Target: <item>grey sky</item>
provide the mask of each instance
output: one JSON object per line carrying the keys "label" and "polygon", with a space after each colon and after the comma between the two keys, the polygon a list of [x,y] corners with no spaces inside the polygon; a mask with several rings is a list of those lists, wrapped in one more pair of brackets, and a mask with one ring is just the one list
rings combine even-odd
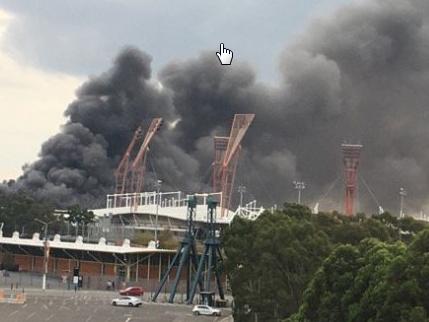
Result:
{"label": "grey sky", "polygon": [[[48,142],[63,141],[74,133],[89,132],[99,152],[105,147],[96,140],[101,126],[110,150],[105,154],[114,157],[122,153],[113,149],[113,143],[123,147],[128,141],[124,131],[122,141],[118,141],[114,128],[121,123],[111,111],[124,109],[125,130],[134,128],[145,112],[167,108],[181,119],[170,138],[179,138],[164,146],[183,149],[183,154],[207,164],[202,156],[182,147],[200,147],[199,142],[211,134],[208,125],[216,127],[228,123],[229,115],[219,112],[254,112],[259,115],[247,137],[254,164],[262,163],[257,167],[279,194],[274,201],[292,196],[291,180],[299,178],[308,182],[307,198],[315,197],[329,185],[338,172],[338,146],[344,139],[362,142],[366,149],[361,171],[384,207],[396,208],[398,187],[406,187],[409,192],[408,202],[414,210],[429,209],[427,191],[429,187],[427,141],[428,62],[429,26],[429,6],[427,0],[396,0],[242,1],[238,2],[216,1],[24,1],[0,0],[0,119],[8,120],[3,127],[0,150],[8,151],[9,165],[0,159],[0,178],[17,177],[20,165],[35,160],[42,143],[55,134]],[[54,169],[44,161],[59,160],[68,155],[51,148],[50,144],[26,173],[24,182],[38,184],[48,192],[59,187],[80,187],[80,178],[94,178],[82,175],[89,169],[85,159],[78,168],[66,158]],[[136,49],[119,52],[125,45],[132,45],[152,55],[154,72],[161,71],[159,79],[167,90],[158,93],[152,78],[140,72],[150,70],[148,56]],[[234,51],[234,61],[231,67],[220,66],[214,54],[221,42]],[[64,120],[63,112],[72,101],[74,120]],[[105,73],[86,82],[86,91],[73,92],[90,75]],[[108,92],[113,90],[108,101],[98,91],[100,86]],[[187,159],[182,158],[177,169],[186,169]],[[71,145],[81,152],[87,146]],[[183,62],[164,67],[167,63],[178,60]],[[363,206],[375,202],[368,197]],[[100,120],[102,110],[108,123]],[[268,136],[259,135],[269,128]],[[57,147],[68,146],[67,140]],[[161,154],[177,156],[177,152]],[[198,133],[196,125],[203,125]],[[256,70],[257,84],[252,69]]]}
{"label": "grey sky", "polygon": [[119,49],[126,45],[136,45],[153,56],[153,67],[155,71],[170,61],[194,57],[202,50],[216,50],[220,42],[225,42],[226,46],[234,51],[234,59],[248,61],[256,70],[260,80],[273,82],[278,77],[277,70],[278,56],[294,35],[304,29],[310,18],[332,11],[338,4],[350,2],[350,0],[292,0],[256,1],[252,0],[236,1],[201,1],[197,0],[177,1],[154,0],[144,1],[103,1],[87,0],[57,1],[51,0],[35,1],[0,0],[0,7],[15,16],[6,33],[1,49],[23,64],[27,64],[48,70],[68,73],[80,76],[102,72],[107,68]]}

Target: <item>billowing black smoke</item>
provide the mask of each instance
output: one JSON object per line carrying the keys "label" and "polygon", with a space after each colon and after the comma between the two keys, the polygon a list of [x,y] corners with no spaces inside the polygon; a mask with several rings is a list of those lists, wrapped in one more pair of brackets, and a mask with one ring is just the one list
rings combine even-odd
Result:
{"label": "billowing black smoke", "polygon": [[146,118],[161,114],[167,118],[172,118],[172,107],[170,97],[161,93],[150,81],[151,74],[150,65],[151,58],[147,54],[135,49],[127,49],[122,52],[115,61],[112,69],[103,75],[89,80],[77,90],[77,99],[69,105],[65,113],[69,120],[64,126],[62,131],[43,144],[39,160],[24,169],[24,175],[17,181],[17,186],[30,190],[40,197],[52,200],[62,207],[79,202],[89,206],[100,203],[106,193],[111,192],[114,182],[113,171],[137,126]]}
{"label": "billowing black smoke", "polygon": [[[247,185],[248,198],[254,197],[268,205],[294,199],[293,179],[304,179],[308,187],[304,193],[305,201],[312,203],[320,199],[341,172],[340,144],[345,140],[364,144],[360,172],[375,196],[360,184],[361,210],[376,211],[376,198],[386,209],[397,210],[399,188],[403,186],[409,191],[408,208],[417,211],[426,205],[429,182],[429,108],[429,3],[422,0],[378,0],[342,8],[331,17],[314,22],[281,57],[280,70],[283,76],[283,82],[275,87],[257,82],[251,67],[238,61],[227,67],[220,65],[214,52],[206,52],[191,60],[173,63],[165,67],[156,79],[151,77],[150,56],[136,49],[126,49],[117,58],[112,69],[101,76],[88,80],[77,92],[77,99],[65,110],[69,120],[60,133],[47,141],[42,147],[39,160],[25,168],[23,176],[17,180],[17,186],[27,188],[42,197],[53,199],[61,206],[76,202],[95,204],[113,189],[113,171],[140,121],[161,115],[167,122],[152,146],[149,172],[163,179],[166,189],[179,189],[191,192],[208,189],[210,164],[213,156],[212,135],[227,135],[234,113],[256,113],[256,118],[244,141],[237,182]],[[338,206],[342,196],[339,187],[321,200],[321,208]]]}

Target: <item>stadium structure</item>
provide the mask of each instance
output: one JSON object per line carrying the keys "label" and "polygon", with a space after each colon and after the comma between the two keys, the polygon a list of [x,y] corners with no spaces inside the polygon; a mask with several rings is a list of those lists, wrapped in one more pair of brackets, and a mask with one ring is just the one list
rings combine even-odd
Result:
{"label": "stadium structure", "polygon": [[115,172],[116,184],[115,193],[107,195],[106,207],[92,210],[99,220],[118,227],[137,229],[147,231],[169,230],[178,233],[186,231],[187,200],[191,194],[197,198],[194,222],[196,229],[203,228],[207,223],[207,198],[218,200],[217,212],[217,225],[228,225],[235,216],[241,216],[251,219],[256,219],[265,209],[257,205],[255,200],[232,210],[231,196],[234,188],[234,181],[241,148],[241,143],[255,116],[254,114],[235,114],[229,136],[214,136],[214,160],[212,164],[212,191],[187,193],[179,191],[165,192],[160,191],[160,180],[157,181],[158,185],[156,191],[143,191],[145,180],[146,164],[150,143],[163,124],[162,118],[153,118],[144,136],[143,126],[137,128]]}

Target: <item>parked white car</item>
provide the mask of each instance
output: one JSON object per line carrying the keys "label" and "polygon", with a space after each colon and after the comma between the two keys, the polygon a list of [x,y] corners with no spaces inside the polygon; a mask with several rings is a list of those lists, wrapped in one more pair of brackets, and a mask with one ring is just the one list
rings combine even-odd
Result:
{"label": "parked white car", "polygon": [[139,298],[131,296],[121,296],[123,297],[116,298],[112,300],[112,305],[115,306],[124,306],[137,307],[142,305],[142,301]]}
{"label": "parked white car", "polygon": [[194,315],[206,315],[221,316],[221,310],[216,308],[211,307],[206,305],[195,305],[192,311]]}

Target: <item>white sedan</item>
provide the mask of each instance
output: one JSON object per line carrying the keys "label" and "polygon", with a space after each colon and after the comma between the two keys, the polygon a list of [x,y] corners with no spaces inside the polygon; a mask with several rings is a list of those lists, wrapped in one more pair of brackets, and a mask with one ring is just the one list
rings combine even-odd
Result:
{"label": "white sedan", "polygon": [[112,300],[112,305],[115,306],[122,306],[137,307],[142,305],[142,301],[139,298],[131,296],[123,296]]}
{"label": "white sedan", "polygon": [[204,305],[195,305],[192,311],[194,315],[206,315],[221,316],[221,310],[210,306]]}

